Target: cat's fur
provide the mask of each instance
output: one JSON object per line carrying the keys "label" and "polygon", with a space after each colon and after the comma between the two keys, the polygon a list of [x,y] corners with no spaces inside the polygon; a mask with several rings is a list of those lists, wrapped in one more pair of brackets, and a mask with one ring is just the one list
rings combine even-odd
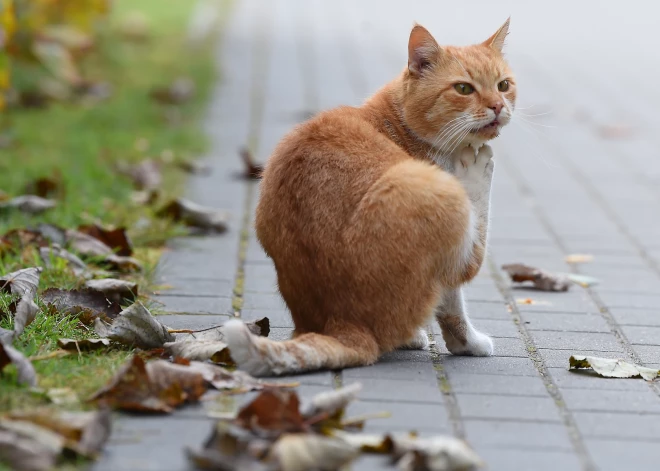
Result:
{"label": "cat's fur", "polygon": [[[490,189],[493,170],[492,151],[485,142],[497,136],[501,127],[509,122],[515,101],[515,81],[501,53],[509,21],[484,43],[466,47],[440,47],[427,30],[416,24],[409,39],[409,64],[402,74],[358,108],[342,107],[325,112],[292,130],[277,146],[264,171],[256,219],[257,236],[267,254],[274,260],[280,290],[295,323],[294,339],[280,342],[252,335],[240,320],[227,322],[224,334],[232,355],[239,367],[255,375],[287,374],[316,369],[334,369],[375,363],[381,354],[399,348],[428,348],[428,337],[423,328],[435,312],[448,349],[453,353],[483,356],[494,353],[491,338],[473,328],[467,316],[460,286],[475,277],[483,261],[487,237]],[[469,83],[476,91],[464,96],[454,87],[458,83]],[[509,89],[501,92],[497,85],[508,79]]]}

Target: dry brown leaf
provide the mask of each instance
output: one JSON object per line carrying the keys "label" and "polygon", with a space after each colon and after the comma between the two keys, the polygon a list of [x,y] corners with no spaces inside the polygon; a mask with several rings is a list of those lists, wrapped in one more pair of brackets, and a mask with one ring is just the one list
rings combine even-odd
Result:
{"label": "dry brown leaf", "polygon": [[225,212],[197,204],[183,198],[179,198],[169,203],[157,212],[157,216],[165,218],[169,218],[176,222],[180,222],[192,228],[208,232],[216,232],[221,233],[227,231],[227,216]]}
{"label": "dry brown leaf", "polygon": [[14,314],[14,338],[19,337],[27,326],[35,319],[39,309],[37,305],[34,302],[33,298],[34,294],[28,292],[21,297],[20,301],[16,304],[16,308]]}
{"label": "dry brown leaf", "polygon": [[100,404],[123,410],[170,413],[173,408],[187,402],[195,402],[207,391],[207,384],[202,374],[186,366],[173,364],[163,360],[156,360],[145,363],[141,356],[135,355],[130,361],[125,364],[108,384],[93,395],[90,399]]}
{"label": "dry brown leaf", "polygon": [[127,176],[132,180],[134,185],[137,190],[150,190],[159,188],[162,183],[162,175],[159,163],[152,159],[145,159],[136,165],[132,166],[125,163],[117,163],[117,171],[122,174]]}
{"label": "dry brown leaf", "polygon": [[113,340],[129,346],[134,346],[143,349],[150,349],[162,347],[165,343],[174,341],[175,337],[168,332],[168,328],[162,324],[140,303],[135,303],[126,309],[120,312],[106,331],[96,331],[102,337],[107,337]]}
{"label": "dry brown leaf", "polygon": [[244,178],[253,179],[261,179],[264,169],[263,165],[256,163],[252,154],[250,150],[246,148],[239,149],[239,153],[244,165]]}
{"label": "dry brown leaf", "polygon": [[106,348],[110,345],[110,340],[105,338],[97,339],[92,338],[88,339],[79,339],[81,340],[61,338],[57,342],[59,347],[65,350],[80,351],[89,351],[98,350]]}
{"label": "dry brown leaf", "polygon": [[98,291],[104,294],[109,301],[119,304],[127,300],[134,301],[138,295],[138,285],[133,282],[119,279],[105,278],[106,279],[90,280],[86,281],[84,286],[87,288]]}
{"label": "dry brown leaf", "polygon": [[297,394],[293,391],[274,389],[265,389],[255,399],[240,410],[235,420],[235,424],[260,436],[278,436],[285,433],[305,432],[307,428],[299,409],[299,399]]}
{"label": "dry brown leaf", "polygon": [[50,288],[42,293],[41,298],[43,302],[51,306],[55,310],[66,313],[73,316],[77,316],[84,325],[92,325],[97,317],[109,322],[115,318],[121,313],[121,306],[117,303],[108,299],[103,292],[88,288],[77,290],[64,290],[56,288]]}
{"label": "dry brown leaf", "polygon": [[43,270],[41,267],[32,267],[23,269],[4,275],[0,279],[0,292],[9,293],[20,296],[30,293],[34,296],[37,291],[39,283],[40,275]]}
{"label": "dry brown leaf", "polygon": [[41,177],[30,182],[26,185],[25,194],[30,195],[35,195],[41,198],[57,197],[62,198],[64,195],[62,178],[59,174],[54,177]]}
{"label": "dry brown leaf", "polygon": [[61,436],[49,430],[26,421],[15,421],[0,419],[0,462],[10,464],[12,470],[21,471],[47,471],[53,469],[57,459],[63,449],[65,441]]}
{"label": "dry brown leaf", "polygon": [[66,241],[70,248],[74,250],[83,256],[92,257],[103,257],[112,254],[112,249],[99,240],[93,237],[74,230],[65,230]]}
{"label": "dry brown leaf", "polygon": [[350,463],[360,454],[360,448],[353,445],[341,439],[309,434],[284,434],[273,445],[268,456],[267,460],[276,464],[278,471],[307,471],[311,469],[322,471],[335,471]]}
{"label": "dry brown leaf", "polygon": [[228,390],[234,393],[242,393],[269,388],[289,388],[298,386],[300,383],[271,383],[260,380],[240,370],[232,371],[227,370],[219,366],[203,362],[193,361],[188,364],[190,369],[199,372],[209,384],[218,390]]}
{"label": "dry brown leaf", "polygon": [[437,436],[426,438],[404,438],[394,439],[390,437],[392,441],[392,453],[399,469],[403,471],[464,471],[471,470],[484,466],[483,462],[475,452],[462,440],[447,436]]}
{"label": "dry brown leaf", "polygon": [[0,212],[4,210],[17,210],[20,212],[28,214],[38,214],[43,212],[56,206],[56,202],[52,200],[43,198],[33,195],[22,195],[6,201],[0,201]]}
{"label": "dry brown leaf", "polygon": [[37,376],[33,366],[29,360],[20,352],[4,342],[0,342],[0,373],[8,364],[14,364],[17,370],[18,376],[18,383],[34,387],[37,385]]}
{"label": "dry brown leaf", "polygon": [[507,265],[503,265],[502,269],[508,273],[512,281],[518,283],[531,282],[535,288],[544,291],[567,291],[571,285],[569,280],[562,276],[546,272],[546,271],[522,264],[511,264]]}
{"label": "dry brown leaf", "polygon": [[130,257],[133,253],[132,243],[123,227],[114,229],[107,229],[95,224],[93,225],[85,225],[78,227],[78,231],[93,237],[102,242],[112,250],[116,255]]}
{"label": "dry brown leaf", "polygon": [[179,78],[166,87],[158,87],[153,89],[150,93],[150,97],[159,103],[177,105],[190,100],[193,96],[195,92],[195,84],[193,80],[189,78]]}

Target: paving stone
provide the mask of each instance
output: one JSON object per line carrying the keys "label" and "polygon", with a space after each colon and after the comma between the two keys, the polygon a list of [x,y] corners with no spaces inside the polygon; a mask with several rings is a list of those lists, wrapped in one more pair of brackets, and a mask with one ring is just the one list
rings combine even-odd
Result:
{"label": "paving stone", "polygon": [[639,355],[644,365],[660,363],[660,346],[635,345],[634,348],[635,352]]}
{"label": "paving stone", "polygon": [[408,381],[420,381],[424,382],[428,381],[429,376],[435,377],[436,375],[433,365],[429,362],[380,362],[372,366],[353,368],[343,370],[342,375],[345,381],[358,381],[362,378],[370,378],[393,379]]}
{"label": "paving stone", "polygon": [[660,421],[658,415],[654,414],[639,414],[604,412],[590,412],[574,411],[573,416],[577,425],[585,438],[606,438],[632,440],[649,440],[660,441]]}
{"label": "paving stone", "polygon": [[648,389],[648,385],[643,380],[635,381],[622,381],[616,378],[605,378],[598,375],[590,370],[568,370],[568,359],[566,359],[565,364],[560,367],[547,368],[553,380],[562,392],[563,390],[574,389],[587,396],[590,394],[590,390],[627,391],[640,391]]}
{"label": "paving stone", "polygon": [[588,450],[599,470],[600,471],[618,471],[630,469],[638,471],[653,471],[657,469],[657,442],[639,441],[624,441],[600,439],[587,439],[585,442]]}
{"label": "paving stone", "polygon": [[544,396],[548,395],[545,385],[540,377],[528,376],[507,376],[487,374],[473,374],[469,372],[454,372],[448,376],[452,391],[459,393],[482,393],[486,391],[495,395],[528,396]]}
{"label": "paving stone", "polygon": [[660,326],[656,327],[644,326],[625,326],[621,328],[631,344],[638,345],[648,345],[660,347]]}
{"label": "paving stone", "polygon": [[522,316],[524,322],[527,329],[531,331],[541,330],[556,331],[585,332],[610,332],[608,325],[601,315],[597,314],[592,314],[578,315],[567,313],[557,313],[525,312]]}
{"label": "paving stone", "polygon": [[171,276],[165,273],[158,282],[172,288],[166,289],[162,289],[154,293],[164,296],[175,296],[179,295],[192,296],[210,296],[231,297],[233,292],[233,280],[210,279],[202,278],[181,278],[173,274]]}
{"label": "paving stone", "polygon": [[594,356],[605,358],[610,358],[615,359],[619,358],[626,359],[626,355],[621,352],[608,352],[588,350],[582,350],[577,348],[574,350],[564,350],[542,349],[537,350],[541,357],[546,367],[551,368],[568,368],[570,356],[575,354],[577,355]]}
{"label": "paving stone", "polygon": [[499,448],[488,448],[476,449],[482,458],[488,465],[489,471],[573,471],[580,471],[583,469],[578,459],[573,453],[566,451],[515,450]]}
{"label": "paving stone", "polygon": [[514,455],[521,449],[529,450],[562,451],[572,452],[573,447],[570,441],[566,427],[562,424],[556,423],[540,422],[499,421],[491,420],[466,419],[464,424],[467,441],[473,446],[479,449],[486,448],[509,448]]}
{"label": "paving stone", "polygon": [[273,340],[279,341],[290,340],[293,332],[292,328],[271,327],[270,332],[268,337]]}
{"label": "paving stone", "polygon": [[623,412],[656,414],[660,414],[660,399],[648,386],[644,389],[636,390],[620,390],[616,391],[608,390],[594,390],[582,391],[573,389],[562,391],[562,395],[567,407],[571,410],[590,411]]}
{"label": "paving stone", "polygon": [[660,317],[657,310],[651,309],[646,310],[642,309],[610,308],[608,309],[619,325],[642,326],[649,326],[660,327]]}
{"label": "paving stone", "polygon": [[423,404],[402,402],[394,404],[390,402],[364,401],[358,401],[350,404],[346,411],[347,417],[382,412],[391,412],[391,417],[368,420],[365,425],[364,432],[407,432],[416,430],[435,433],[450,433],[450,426],[447,412],[443,404]]}
{"label": "paving stone", "polygon": [[391,379],[369,378],[363,378],[355,379],[354,382],[358,382],[362,384],[362,389],[358,397],[363,401],[397,402],[430,403],[442,404],[444,401],[443,397],[435,377],[428,375],[424,381],[411,381]]}
{"label": "paving stone", "polygon": [[159,308],[168,313],[210,314],[231,314],[232,299],[228,297],[185,296],[179,296],[171,295],[165,296],[161,295],[153,298],[163,305]]}
{"label": "paving stone", "polygon": [[531,334],[535,344],[538,348],[564,350],[595,350],[605,352],[623,352],[622,347],[615,338],[613,334],[608,333],[574,332],[562,332],[534,331]]}
{"label": "paving stone", "polygon": [[[517,308],[520,313],[535,312],[584,313],[591,313],[598,312],[598,308],[586,294],[576,291],[565,293],[547,293],[531,290],[516,289],[512,291],[512,296],[517,302]],[[532,304],[521,303],[517,300],[525,300],[530,298],[535,302]]]}
{"label": "paving stone", "polygon": [[477,285],[468,285],[463,288],[464,297],[469,301],[488,301],[501,302],[503,299],[501,293],[491,280],[489,284]]}
{"label": "paving stone", "polygon": [[487,374],[511,376],[536,376],[538,373],[531,360],[527,358],[505,357],[477,357],[445,356],[442,360],[443,367],[450,377],[453,372],[464,373]]}
{"label": "paving stone", "polygon": [[186,314],[170,315],[167,314],[163,315],[158,315],[157,320],[167,326],[174,329],[185,329],[198,330],[221,325],[234,316],[227,315],[205,314],[206,315]]}
{"label": "paving stone", "polygon": [[600,292],[600,296],[604,303],[610,308],[617,308],[615,307],[633,309],[647,309],[657,308],[660,304],[660,296],[656,296],[643,294],[625,293],[616,293],[609,291]]}
{"label": "paving stone", "polygon": [[280,311],[286,309],[286,304],[279,294],[256,293],[247,292],[244,293],[243,308],[254,310],[258,309],[269,310],[278,310]]}
{"label": "paving stone", "polygon": [[495,302],[481,301],[473,301],[467,300],[467,310],[471,319],[510,320],[512,317],[508,310],[506,303],[502,301]]}
{"label": "paving stone", "polygon": [[256,320],[264,317],[268,317],[270,321],[270,325],[273,327],[286,327],[293,328],[294,326],[293,321],[289,312],[285,311],[258,309],[241,310],[241,318],[245,320]]}
{"label": "paving stone", "polygon": [[462,416],[466,418],[489,419],[510,419],[544,421],[554,422],[559,421],[558,408],[551,397],[532,397],[501,395],[503,396],[492,395],[487,392],[483,394],[455,393]]}

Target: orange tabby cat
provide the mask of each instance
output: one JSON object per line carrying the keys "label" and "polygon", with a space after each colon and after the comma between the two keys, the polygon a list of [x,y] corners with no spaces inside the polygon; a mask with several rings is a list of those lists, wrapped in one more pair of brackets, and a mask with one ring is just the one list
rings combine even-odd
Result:
{"label": "orange tabby cat", "polygon": [[496,137],[512,116],[516,95],[514,78],[501,53],[509,25],[508,21],[484,43],[465,47],[440,47],[428,31],[417,24],[410,34],[408,66],[403,73],[358,108],[342,107],[322,113],[296,128],[278,144],[264,171],[256,219],[257,236],[267,254],[274,260],[280,290],[295,323],[294,339],[280,342],[252,335],[239,319],[226,323],[226,341],[239,367],[255,375],[287,374],[316,369],[333,369],[372,364],[381,354],[399,348],[428,348],[428,337],[423,328],[435,312],[449,352],[461,355],[492,355],[492,339],[475,329],[468,319],[460,287],[476,275],[483,261],[487,237],[491,178],[494,167],[491,148],[483,143]]}

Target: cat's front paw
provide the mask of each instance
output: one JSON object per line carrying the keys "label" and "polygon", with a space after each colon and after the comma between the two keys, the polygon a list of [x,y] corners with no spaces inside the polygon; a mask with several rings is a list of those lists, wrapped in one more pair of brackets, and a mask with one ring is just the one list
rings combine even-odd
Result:
{"label": "cat's front paw", "polygon": [[444,336],[444,330],[443,335],[447,349],[454,355],[463,356],[491,356],[494,352],[494,347],[492,339],[487,335],[476,330],[472,329],[469,333],[464,343],[452,336]]}
{"label": "cat's front paw", "polygon": [[455,169],[456,176],[462,181],[470,184],[482,183],[487,183],[489,187],[492,177],[494,168],[493,153],[492,149],[489,145],[484,144],[476,151],[471,147],[465,147],[459,152],[456,158]]}

